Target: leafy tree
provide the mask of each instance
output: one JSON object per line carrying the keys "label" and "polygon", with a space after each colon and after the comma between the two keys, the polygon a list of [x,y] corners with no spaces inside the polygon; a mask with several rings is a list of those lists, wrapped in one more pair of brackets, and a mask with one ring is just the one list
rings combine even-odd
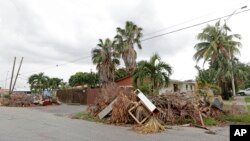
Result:
{"label": "leafy tree", "polygon": [[137,55],[134,47],[135,43],[139,49],[142,49],[140,40],[142,36],[142,28],[137,26],[137,25],[130,21],[127,21],[124,29],[123,29],[119,27],[117,29],[117,34],[115,37],[116,40],[118,44],[116,48],[116,50],[120,53],[125,64],[126,68],[129,73],[132,73],[136,67],[136,61]]}
{"label": "leafy tree", "polygon": [[238,59],[234,59],[233,64],[234,67],[233,68],[234,74],[233,72],[235,80],[236,90],[243,89],[250,87],[250,66],[246,64],[239,62]]}
{"label": "leafy tree", "polygon": [[77,73],[71,76],[69,80],[69,85],[73,87],[75,86],[84,85],[85,81],[84,83],[84,78],[85,76],[83,72],[77,72]]}
{"label": "leafy tree", "polygon": [[96,66],[96,70],[97,68],[99,76],[102,84],[106,84],[110,82],[114,82],[115,76],[115,72],[116,66],[120,63],[118,58],[119,56],[119,54],[114,50],[115,42],[114,42],[109,39],[106,39],[104,42],[101,38],[99,41],[99,44],[97,44],[98,47],[92,50],[92,61]]}
{"label": "leafy tree", "polygon": [[87,84],[85,85],[90,85],[88,86],[94,87],[98,84],[99,80],[97,75],[96,74],[91,72],[92,73],[82,72],[77,72],[77,73],[71,76],[69,80],[69,85],[73,87],[76,86],[83,85]]}
{"label": "leafy tree", "polygon": [[140,61],[137,66],[136,70],[134,72],[133,79],[134,85],[135,87],[139,87],[146,83],[151,86],[151,94],[154,94],[158,92],[159,88],[164,87],[162,86],[167,86],[169,82],[169,77],[172,73],[172,69],[171,66],[161,60],[160,56],[158,54],[154,54],[150,59],[149,61]]}
{"label": "leafy tree", "polygon": [[117,80],[125,77],[128,76],[128,72],[123,68],[118,68],[120,69],[116,70],[115,75],[115,80]]}
{"label": "leafy tree", "polygon": [[49,77],[44,75],[44,73],[38,73],[40,74],[35,74],[31,75],[28,79],[28,82],[30,85],[31,90],[40,93],[38,94],[42,94],[42,91],[47,88],[49,87]]}
{"label": "leafy tree", "polygon": [[49,88],[52,90],[58,89],[61,84],[62,84],[63,80],[64,79],[57,78],[53,77],[55,78],[49,78]]}

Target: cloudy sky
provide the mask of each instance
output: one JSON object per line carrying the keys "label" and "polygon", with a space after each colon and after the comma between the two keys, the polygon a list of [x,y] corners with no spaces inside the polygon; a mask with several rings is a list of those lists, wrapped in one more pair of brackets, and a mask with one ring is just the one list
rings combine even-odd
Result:
{"label": "cloudy sky", "polygon": [[[0,88],[8,87],[14,56],[17,56],[17,67],[21,58],[24,57],[21,74],[17,82],[17,87],[22,88],[27,87],[27,79],[31,74],[42,72],[51,77],[56,77],[63,78],[66,82],[71,75],[80,71],[95,71],[95,67],[91,62],[91,50],[96,46],[98,39],[113,38],[116,33],[116,27],[123,27],[126,20],[132,21],[143,28],[144,39],[157,35],[169,32],[219,17],[232,14],[236,10],[238,12],[249,9],[250,5],[249,0],[181,0],[97,0],[0,0]],[[197,43],[196,36],[205,26],[205,24],[142,42],[143,49],[138,51],[138,60],[147,59],[154,53],[159,53],[163,60],[171,65],[174,70],[174,74],[170,78],[181,80],[194,79],[197,72],[194,68],[196,64],[192,57],[195,51],[192,47]],[[250,32],[249,28],[250,22],[250,10],[230,17],[228,23],[234,33],[242,34],[242,43],[241,56],[239,56],[240,61],[245,62],[250,62],[249,51],[250,53]],[[246,5],[249,7],[245,9],[239,8]]]}

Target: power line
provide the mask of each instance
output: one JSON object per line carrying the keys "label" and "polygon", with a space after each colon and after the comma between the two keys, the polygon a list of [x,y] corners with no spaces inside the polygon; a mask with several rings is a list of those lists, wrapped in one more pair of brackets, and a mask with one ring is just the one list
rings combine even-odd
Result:
{"label": "power line", "polygon": [[155,31],[144,34],[143,33],[144,37],[150,35],[160,32],[161,32],[168,29],[178,26],[183,24],[188,23],[195,20],[205,17],[208,15],[209,15],[213,12],[209,13],[205,15],[194,18],[180,23],[173,25],[172,25],[168,27],[162,28]]}
{"label": "power line", "polygon": [[[223,16],[210,20],[206,21],[196,24],[182,28],[171,31],[164,33],[160,34],[147,38],[141,40],[141,42],[149,40],[163,36],[173,33],[181,31],[187,29],[201,25],[214,21],[219,20],[223,18],[225,18],[231,15],[230,13],[229,15]],[[90,55],[88,56],[82,57],[68,62],[66,63],[61,64],[54,66],[44,68],[35,70],[34,71],[30,71],[21,73],[19,74],[21,75],[25,74],[39,71],[43,70],[47,70],[53,68],[62,66],[72,63],[76,62],[80,60],[89,58],[91,57]],[[233,15],[235,15],[246,12],[250,11],[250,9],[246,9],[246,10],[238,12]],[[182,23],[175,25],[174,26],[180,25]],[[0,81],[0,82],[5,81],[7,80],[4,80]],[[157,30],[156,32],[158,32]]]}
{"label": "power line", "polygon": [[86,57],[81,57],[77,59],[69,61],[69,62],[61,64],[58,64],[54,66],[46,67],[39,69],[31,71],[20,73],[20,75],[31,73],[39,71],[44,70],[52,69],[53,68],[62,66],[72,63],[85,59],[89,58],[90,57],[92,56],[84,56]]}
{"label": "power line", "polygon": [[[207,23],[214,21],[219,20],[223,18],[225,18],[231,15],[231,14],[224,16],[210,20],[196,24],[182,28],[178,29],[172,31],[157,35],[147,38],[141,40],[141,42],[149,40],[163,36],[169,34],[181,31],[187,29],[201,25]],[[234,14],[235,15],[245,12],[246,12],[250,11],[250,9],[246,9],[248,10],[241,11]]]}

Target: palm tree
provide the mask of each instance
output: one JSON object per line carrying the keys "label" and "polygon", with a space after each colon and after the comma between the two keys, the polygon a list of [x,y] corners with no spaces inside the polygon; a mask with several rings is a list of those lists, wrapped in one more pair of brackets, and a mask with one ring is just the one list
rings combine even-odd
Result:
{"label": "palm tree", "polygon": [[116,42],[117,40],[118,45],[116,48],[116,49],[121,55],[124,62],[126,68],[129,73],[132,73],[136,67],[136,61],[137,55],[134,47],[135,43],[139,49],[142,49],[140,40],[142,36],[142,29],[143,28],[139,27],[132,22],[131,21],[127,21],[124,29],[118,27],[117,30],[117,35],[115,36]]}
{"label": "palm tree", "polygon": [[172,69],[171,66],[164,62],[162,62],[160,57],[158,54],[154,54],[150,59],[149,61],[141,61],[139,62],[137,67],[134,72],[133,82],[134,82],[135,87],[137,87],[140,85],[149,81],[151,88],[151,92],[152,94],[159,90],[162,86],[167,86],[169,82],[169,77],[172,73]]}
{"label": "palm tree", "polygon": [[48,81],[50,90],[52,90],[52,93],[55,95],[56,90],[59,89],[60,85],[62,85],[63,81],[63,79],[57,78],[49,78],[49,83]]}
{"label": "palm tree", "polygon": [[39,93],[40,94],[42,94],[42,91],[47,88],[48,88],[49,84],[49,77],[44,75],[44,73],[38,73],[40,74],[35,74],[31,75],[28,79],[28,83],[32,86],[30,86],[31,90],[32,90]]}
{"label": "palm tree", "polygon": [[96,68],[100,77],[100,80],[102,84],[106,84],[110,82],[113,82],[115,77],[115,69],[118,64],[119,66],[119,58],[118,60],[119,54],[114,51],[115,42],[114,42],[107,38],[104,42],[101,38],[99,41],[99,44],[97,44],[98,47],[92,50],[92,61],[95,65],[96,63]]}
{"label": "palm tree", "polygon": [[228,98],[229,92],[229,87],[228,87],[231,78],[233,82],[233,66],[232,59],[236,54],[240,53],[239,48],[240,46],[241,48],[241,43],[235,40],[236,39],[241,39],[240,35],[239,34],[235,34],[229,35],[228,34],[231,30],[225,23],[222,27],[219,22],[218,22],[213,26],[209,25],[202,30],[204,31],[198,34],[197,39],[202,41],[195,45],[196,53],[194,54],[194,58],[197,62],[201,60],[202,59],[204,59],[204,63],[208,61],[210,62],[210,68],[214,68],[217,72],[216,77],[217,83],[222,89],[222,93],[223,91],[224,98]]}
{"label": "palm tree", "polygon": [[228,60],[234,55],[239,52],[239,47],[241,46],[240,42],[235,41],[234,39],[241,39],[240,34],[236,34],[228,35],[227,32],[232,30],[225,24],[221,27],[220,22],[216,22],[215,26],[209,25],[203,29],[203,32],[199,33],[197,37],[197,39],[201,41],[193,47],[197,50],[195,54],[194,53],[194,58],[197,62],[201,60],[202,59],[204,59],[204,63],[209,60],[213,63],[217,58],[220,53],[221,54]]}

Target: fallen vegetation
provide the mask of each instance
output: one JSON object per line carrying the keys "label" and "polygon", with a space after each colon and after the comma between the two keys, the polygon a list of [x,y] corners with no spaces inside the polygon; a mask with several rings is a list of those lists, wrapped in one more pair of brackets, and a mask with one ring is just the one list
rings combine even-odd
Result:
{"label": "fallen vegetation", "polygon": [[0,97],[0,105],[4,106],[17,107],[26,107],[38,105],[43,106],[52,105],[54,104],[59,105],[62,103],[57,99],[59,98],[53,97],[43,97],[40,95],[32,95],[21,93],[15,93],[17,94],[5,95],[2,97]]}
{"label": "fallen vegetation", "polygon": [[154,133],[164,131],[167,125],[175,125],[188,123],[189,124],[197,125],[203,127],[206,125],[216,125],[217,121],[212,118],[224,114],[221,110],[211,105],[211,103],[204,101],[204,98],[193,95],[185,95],[178,93],[166,93],[162,95],[152,96],[149,98],[152,103],[157,108],[151,113],[137,96],[134,91],[119,88],[116,84],[107,85],[101,89],[101,93],[95,102],[95,104],[88,107],[88,113],[83,113],[77,116],[81,119],[91,120],[92,118],[95,122],[98,118],[98,114],[105,110],[105,108],[112,104],[112,112],[106,114],[103,120],[105,123],[112,124],[129,124],[133,125],[132,129],[137,132],[142,134],[149,133]]}
{"label": "fallen vegetation", "polygon": [[94,116],[87,112],[80,112],[75,114],[70,118],[77,119],[81,119],[93,122],[103,122],[103,120],[99,119],[99,118]]}

